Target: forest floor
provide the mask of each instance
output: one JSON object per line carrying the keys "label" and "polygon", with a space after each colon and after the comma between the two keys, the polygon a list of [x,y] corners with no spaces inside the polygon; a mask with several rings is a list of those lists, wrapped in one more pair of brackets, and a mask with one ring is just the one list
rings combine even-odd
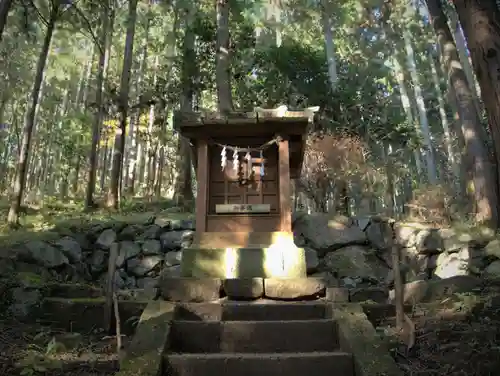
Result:
{"label": "forest floor", "polygon": [[[0,376],[36,376],[43,375],[60,376],[64,375],[85,376],[112,376],[118,371],[118,354],[116,350],[116,339],[112,336],[106,336],[101,333],[70,333],[56,330],[42,325],[22,323],[3,318],[0,322]],[[123,348],[125,349],[131,337],[122,337]]]}
{"label": "forest floor", "polygon": [[465,295],[447,300],[451,302],[437,302],[430,305],[415,306],[414,312],[410,317],[415,326],[415,344],[410,350],[398,338],[395,328],[395,317],[388,317],[378,326],[379,332],[383,332],[390,345],[393,357],[407,376],[439,376],[443,375],[456,376],[486,376],[497,375],[500,368],[500,295],[496,293],[484,293],[480,295]]}

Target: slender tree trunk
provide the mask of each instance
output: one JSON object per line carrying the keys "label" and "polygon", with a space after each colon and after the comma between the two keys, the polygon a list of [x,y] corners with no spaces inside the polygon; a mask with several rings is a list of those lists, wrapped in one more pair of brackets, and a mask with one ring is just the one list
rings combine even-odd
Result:
{"label": "slender tree trunk", "polygon": [[459,180],[459,167],[457,161],[456,163],[452,142],[446,110],[443,96],[440,85],[439,78],[435,63],[432,55],[430,54],[428,56],[431,68],[431,72],[439,106],[439,111],[442,125],[443,129],[444,138],[447,154],[447,162],[448,166],[452,173],[453,185],[457,186],[457,194],[461,190],[458,188]]}
{"label": "slender tree trunk", "polygon": [[322,9],[321,11],[323,28],[323,32],[325,40],[325,50],[327,59],[328,71],[328,75],[332,92],[335,92],[336,90],[338,78],[335,55],[335,47],[333,37],[332,27],[332,23],[329,10],[329,0],[322,0]]}
{"label": "slender tree trunk", "polygon": [[8,215],[7,221],[10,226],[17,226],[19,223],[19,211],[22,201],[25,188],[30,149],[32,136],[38,104],[40,91],[43,79],[45,67],[47,60],[59,10],[57,6],[55,9],[52,9],[48,25],[41,52],[38,60],[35,78],[31,96],[31,101],[26,112],[21,148],[20,147],[18,166],[14,186],[12,203]]}
{"label": "slender tree trunk", "polygon": [[217,26],[216,53],[216,80],[218,104],[218,108],[220,112],[228,112],[233,110],[232,94],[231,87],[230,45],[229,24],[229,15],[230,11],[229,0],[216,0]]}
{"label": "slender tree trunk", "polygon": [[129,88],[131,69],[133,57],[133,50],[135,30],[137,14],[137,0],[129,0],[129,6],[128,21],[122,72],[120,87],[120,124],[115,137],[114,153],[109,195],[107,205],[118,210],[120,203],[120,185],[122,173],[123,160],[128,112]]}
{"label": "slender tree trunk", "polygon": [[420,120],[420,125],[424,141],[425,149],[426,149],[424,154],[426,162],[427,172],[427,176],[430,184],[436,184],[437,180],[434,151],[430,136],[430,133],[425,102],[422,92],[419,76],[416,68],[413,48],[408,30],[404,29],[403,32],[404,41],[407,55],[407,64],[412,78],[414,89],[416,103]]}
{"label": "slender tree trunk", "polygon": [[108,64],[110,53],[112,30],[112,18],[109,13],[109,7],[112,6],[109,0],[103,7],[101,25],[100,45],[102,50],[99,56],[99,61],[96,84],[96,107],[92,127],[92,136],[91,147],[89,155],[89,161],[88,180],[85,203],[87,210],[95,206],[93,198],[95,191],[98,155],[98,146],[101,127],[103,119],[103,88],[105,72]]}

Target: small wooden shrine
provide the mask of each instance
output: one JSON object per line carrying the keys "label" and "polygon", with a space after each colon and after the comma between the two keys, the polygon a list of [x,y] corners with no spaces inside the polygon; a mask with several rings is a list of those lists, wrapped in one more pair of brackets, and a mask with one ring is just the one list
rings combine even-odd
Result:
{"label": "small wooden shrine", "polygon": [[197,178],[196,221],[195,245],[199,248],[208,249],[235,248],[268,247],[276,242],[276,237],[293,239],[291,220],[291,179],[298,178],[302,167],[307,130],[313,119],[317,107],[303,111],[288,111],[285,105],[275,109],[267,110],[258,108],[251,112],[232,112],[227,114],[213,113],[174,113],[174,128],[190,141],[194,152]]}

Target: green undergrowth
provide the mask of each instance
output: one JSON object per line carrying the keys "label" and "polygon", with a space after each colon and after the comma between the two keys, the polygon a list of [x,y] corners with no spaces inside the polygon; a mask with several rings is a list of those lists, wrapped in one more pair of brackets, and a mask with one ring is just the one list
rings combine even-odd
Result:
{"label": "green undergrowth", "polygon": [[59,238],[62,234],[70,232],[84,232],[89,228],[97,224],[116,223],[139,224],[147,222],[152,216],[164,220],[178,220],[195,218],[191,213],[180,212],[173,201],[165,199],[151,200],[136,198],[124,201],[119,212],[103,208],[99,208],[91,212],[85,212],[83,201],[62,202],[55,200],[48,200],[41,205],[29,205],[23,206],[19,229],[11,229],[6,222],[9,207],[9,203],[5,198],[0,200],[0,257],[7,257],[11,247],[17,244],[35,240],[50,241]]}

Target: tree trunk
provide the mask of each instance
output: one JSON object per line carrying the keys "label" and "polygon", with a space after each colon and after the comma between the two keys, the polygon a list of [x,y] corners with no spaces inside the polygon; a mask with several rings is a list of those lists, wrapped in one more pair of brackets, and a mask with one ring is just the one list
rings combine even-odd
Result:
{"label": "tree trunk", "polygon": [[31,96],[31,101],[26,111],[22,141],[19,155],[18,166],[14,184],[13,197],[7,220],[8,224],[16,227],[19,223],[19,210],[22,202],[26,181],[26,176],[28,165],[32,135],[35,123],[36,112],[38,105],[40,89],[41,89],[45,68],[56,23],[59,11],[57,5],[51,12],[49,21],[41,52],[38,60],[35,78]]}
{"label": "tree trunk", "polygon": [[447,163],[450,171],[451,171],[453,180],[452,183],[457,188],[456,192],[459,194],[460,190],[458,186],[459,182],[459,167],[457,162],[455,158],[449,126],[447,114],[444,100],[440,85],[439,77],[437,71],[435,62],[431,53],[428,56],[431,68],[431,72],[439,106],[439,110],[441,122],[443,128],[444,140],[446,148],[447,154]]}
{"label": "tree trunk", "polygon": [[336,65],[335,52],[335,47],[333,38],[332,25],[328,4],[330,2],[327,0],[322,0],[322,8],[321,13],[322,17],[323,31],[325,42],[325,49],[327,61],[328,71],[328,75],[332,92],[335,92],[337,87],[338,77]]}
{"label": "tree trunk", "polygon": [[13,1],[11,0],[0,0],[0,42],[2,41],[2,37],[5,26],[6,25],[7,17]]}
{"label": "tree trunk", "polygon": [[421,86],[418,72],[416,68],[413,48],[409,32],[405,28],[403,31],[403,35],[407,56],[407,63],[412,79],[414,88],[415,98],[420,120],[420,127],[422,132],[424,144],[426,149],[424,154],[426,162],[428,180],[430,184],[437,184],[437,179],[434,152],[431,140],[426,108]]}
{"label": "tree trunk", "polygon": [[99,57],[98,69],[96,83],[96,107],[93,120],[92,129],[92,134],[91,149],[89,155],[88,183],[87,185],[85,205],[88,210],[95,206],[93,198],[95,190],[98,155],[98,146],[101,126],[103,119],[103,86],[105,73],[110,54],[112,30],[112,20],[109,13],[110,1],[107,1],[102,10],[100,43],[101,49]]}
{"label": "tree trunk", "polygon": [[[183,48],[182,85],[181,111],[191,111],[193,107],[194,89],[194,78],[197,73],[195,45],[195,36],[193,28],[193,24],[196,9],[194,4],[190,4],[186,10],[187,15],[185,23],[185,30]],[[179,134],[177,148],[176,167],[177,173],[174,185],[174,198],[179,206],[184,206],[193,200],[191,165],[191,152],[188,140]]]}
{"label": "tree trunk", "polygon": [[216,53],[216,81],[218,104],[218,108],[220,112],[228,112],[233,110],[232,95],[230,77],[231,77],[230,54],[229,14],[230,10],[229,0],[216,0],[217,26]]}
{"label": "tree trunk", "polygon": [[[429,12],[442,55],[444,70],[448,76],[448,81],[456,97],[456,103],[461,124],[461,128],[465,141],[465,157],[467,169],[474,186],[473,197],[476,209],[476,220],[480,222],[486,222],[498,227],[498,188],[497,173],[488,153],[486,136],[478,115],[474,101],[474,95],[468,84],[466,75],[461,65],[454,41],[446,21],[441,4],[438,0],[427,0]],[[489,114],[494,114],[493,118],[500,121],[498,103],[495,99],[500,98],[500,88],[491,85],[497,76],[492,77],[486,72],[487,65],[479,67],[478,78],[481,83],[483,95],[489,93],[493,99],[485,98]],[[496,145],[500,146],[500,123],[490,124]],[[476,45],[473,61],[477,65],[481,59],[477,56],[480,52]],[[483,64],[488,64],[488,60],[484,60]],[[483,82],[487,79],[488,83]]]}
{"label": "tree trunk", "polygon": [[115,143],[113,153],[113,162],[111,176],[110,188],[107,205],[118,210],[120,203],[120,184],[122,173],[123,160],[128,112],[129,90],[130,79],[133,56],[133,50],[135,30],[137,14],[137,0],[129,0],[129,6],[128,21],[125,45],[125,49],[123,59],[123,65],[120,86],[120,105],[119,103],[120,121],[119,128],[115,136]]}

